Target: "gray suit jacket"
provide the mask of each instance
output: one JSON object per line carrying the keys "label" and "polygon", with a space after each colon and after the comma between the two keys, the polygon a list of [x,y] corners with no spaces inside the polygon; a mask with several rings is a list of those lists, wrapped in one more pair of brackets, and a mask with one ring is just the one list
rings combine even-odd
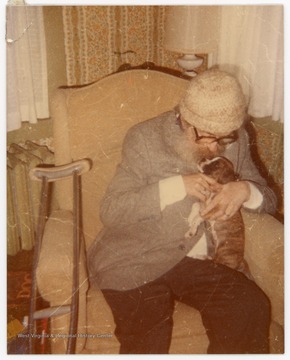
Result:
{"label": "gray suit jacket", "polygon": [[[187,219],[193,203],[197,199],[187,196],[182,200],[168,206],[161,212],[160,208],[159,187],[159,180],[176,175],[197,172],[196,164],[186,162],[179,157],[175,150],[174,145],[183,135],[182,131],[177,123],[174,111],[169,111],[159,116],[133,126],[126,135],[123,146],[122,159],[102,201],[100,212],[104,228],[88,251],[88,266],[92,283],[103,289],[127,290],[137,287],[155,279],[174,267],[190,250],[202,234],[202,227],[194,238],[187,240],[184,236],[188,228]],[[263,195],[264,200],[258,211],[274,212],[276,208],[276,197],[259,173],[251,158],[249,150],[248,135],[243,128],[239,132],[239,140],[233,144],[223,154],[234,163],[236,172],[240,175],[241,179],[252,181],[259,189]]]}

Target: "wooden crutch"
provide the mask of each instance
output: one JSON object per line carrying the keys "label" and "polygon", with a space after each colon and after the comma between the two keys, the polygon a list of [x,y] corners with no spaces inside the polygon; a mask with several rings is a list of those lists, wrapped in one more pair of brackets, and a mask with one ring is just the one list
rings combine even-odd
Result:
{"label": "wooden crutch", "polygon": [[[42,181],[42,185],[38,224],[35,242],[33,259],[32,280],[30,305],[28,323],[29,345],[29,354],[34,353],[34,337],[30,335],[35,333],[35,320],[43,318],[48,318],[54,316],[58,316],[70,312],[70,323],[67,348],[67,354],[74,354],[76,347],[76,337],[78,321],[79,291],[79,266],[80,232],[80,198],[79,194],[80,186],[80,175],[90,170],[91,162],[87,159],[83,159],[66,165],[51,167],[36,167],[30,171],[30,178],[33,180]],[[67,305],[56,307],[51,307],[37,311],[36,310],[37,285],[36,280],[36,270],[38,265],[44,230],[47,216],[48,200],[48,183],[65,179],[73,177],[73,224],[74,228],[73,233],[73,273],[72,296],[71,305]]]}

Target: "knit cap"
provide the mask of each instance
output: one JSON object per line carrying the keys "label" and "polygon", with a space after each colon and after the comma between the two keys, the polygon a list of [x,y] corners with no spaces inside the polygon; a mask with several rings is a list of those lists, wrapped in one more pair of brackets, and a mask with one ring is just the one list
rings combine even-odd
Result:
{"label": "knit cap", "polygon": [[214,134],[220,134],[229,133],[238,129],[242,125],[246,115],[246,100],[239,82],[233,76],[226,72],[217,69],[213,69],[204,72],[198,75],[191,80],[185,95],[179,105],[181,116],[189,123],[202,131]]}

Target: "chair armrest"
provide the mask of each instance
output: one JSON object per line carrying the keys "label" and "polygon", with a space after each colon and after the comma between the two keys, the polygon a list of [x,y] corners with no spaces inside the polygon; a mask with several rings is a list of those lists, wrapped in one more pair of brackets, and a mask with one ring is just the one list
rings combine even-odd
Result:
{"label": "chair armrest", "polygon": [[251,271],[257,283],[269,297],[272,305],[272,319],[283,326],[284,320],[284,225],[268,214],[259,214],[243,211],[242,213],[245,225],[245,234],[246,238],[245,253],[245,257],[248,262]]}
{"label": "chair armrest", "polygon": [[[71,299],[72,285],[73,249],[73,213],[67,210],[54,210],[50,216],[45,226],[38,266],[37,267],[37,283],[39,291],[44,300],[54,304],[69,304]],[[84,242],[82,242],[80,254],[80,277],[79,281],[80,287],[80,292],[86,292],[88,288],[88,279],[87,275]]]}

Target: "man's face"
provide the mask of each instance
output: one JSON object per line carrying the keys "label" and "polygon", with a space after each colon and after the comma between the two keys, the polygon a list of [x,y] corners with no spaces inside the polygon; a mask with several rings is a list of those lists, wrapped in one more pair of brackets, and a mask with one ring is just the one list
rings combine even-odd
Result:
{"label": "man's face", "polygon": [[183,132],[182,139],[175,144],[175,150],[183,160],[189,163],[199,163],[203,159],[211,159],[218,156],[222,155],[229,144],[234,142],[238,139],[237,132],[213,134],[202,131],[199,130],[187,122],[181,116],[177,119],[179,120],[179,124]]}
{"label": "man's face", "polygon": [[[186,138],[191,148],[193,153],[195,154],[195,158],[197,162],[205,158],[207,159],[211,159],[222,154],[225,150],[226,146],[225,145],[221,145],[216,141],[214,141],[214,138],[221,138],[226,136],[230,134],[213,134],[197,130],[197,128],[194,132],[194,127],[185,125],[184,129]],[[200,139],[198,142],[197,138],[196,130]]]}

